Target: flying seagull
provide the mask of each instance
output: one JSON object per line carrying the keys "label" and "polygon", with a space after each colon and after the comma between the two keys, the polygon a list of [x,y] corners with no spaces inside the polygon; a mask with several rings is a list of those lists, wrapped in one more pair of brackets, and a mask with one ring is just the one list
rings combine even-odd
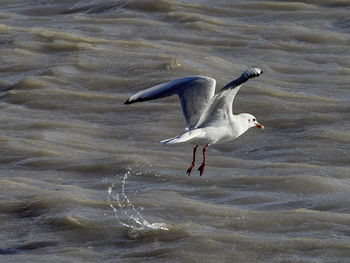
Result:
{"label": "flying seagull", "polygon": [[198,169],[202,176],[206,163],[206,151],[209,146],[214,144],[227,142],[235,139],[252,127],[264,128],[252,114],[244,113],[233,115],[232,106],[235,96],[243,84],[249,79],[260,75],[264,72],[259,68],[255,67],[250,67],[244,71],[240,77],[232,81],[226,85],[215,95],[215,87],[216,83],[215,79],[203,76],[195,76],[178,79],[157,85],[139,92],[131,96],[124,104],[129,104],[166,97],[177,94],[182,107],[185,120],[187,125],[186,132],[175,137],[161,141],[161,143],[168,144],[183,143],[185,142],[195,144],[193,151],[193,159],[191,164],[187,171],[189,176],[195,165],[195,159],[196,151],[199,145],[203,146],[203,161],[201,165]]}

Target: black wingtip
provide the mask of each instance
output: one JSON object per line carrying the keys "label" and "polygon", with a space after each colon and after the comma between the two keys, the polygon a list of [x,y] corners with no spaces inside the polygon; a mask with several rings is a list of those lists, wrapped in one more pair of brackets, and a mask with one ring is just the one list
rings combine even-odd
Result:
{"label": "black wingtip", "polygon": [[147,101],[155,99],[156,97],[154,98],[139,98],[133,99],[129,98],[128,100],[124,102],[125,105],[132,104],[134,103]]}
{"label": "black wingtip", "polygon": [[256,67],[251,67],[247,69],[242,73],[241,78],[243,78],[245,81],[251,78],[253,78],[261,75],[263,72],[260,68]]}
{"label": "black wingtip", "polygon": [[261,75],[263,72],[260,68],[256,67],[250,67],[244,71],[239,78],[236,79],[232,81],[223,87],[221,90],[230,89],[228,88],[232,89],[240,85],[241,85],[250,79]]}

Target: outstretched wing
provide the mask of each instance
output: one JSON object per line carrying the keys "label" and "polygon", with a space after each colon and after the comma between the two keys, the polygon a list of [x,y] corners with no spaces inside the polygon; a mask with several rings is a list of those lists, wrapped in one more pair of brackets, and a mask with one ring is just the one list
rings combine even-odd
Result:
{"label": "outstretched wing", "polygon": [[199,121],[195,127],[206,126],[214,126],[218,127],[222,124],[225,125],[223,121],[230,118],[233,114],[232,107],[233,101],[236,95],[243,83],[245,83],[249,79],[260,75],[264,72],[259,68],[255,67],[251,67],[246,70],[243,73],[240,77],[232,81],[222,88],[212,99],[208,104],[201,116]]}
{"label": "outstretched wing", "polygon": [[147,101],[170,96],[175,94],[178,95],[180,101],[187,126],[190,129],[194,127],[198,122],[206,106],[214,95],[216,80],[211,78],[202,76],[197,76],[193,77],[188,77],[174,80],[164,83],[155,86],[139,92],[131,96],[124,104],[131,104],[137,102]]}

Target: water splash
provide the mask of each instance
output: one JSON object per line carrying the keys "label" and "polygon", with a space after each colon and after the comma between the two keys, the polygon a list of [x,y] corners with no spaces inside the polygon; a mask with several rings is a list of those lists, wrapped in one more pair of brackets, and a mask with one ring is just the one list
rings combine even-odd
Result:
{"label": "water splash", "polygon": [[[146,220],[142,214],[137,210],[133,204],[129,199],[125,192],[125,187],[127,183],[128,176],[132,175],[130,170],[123,175],[121,187],[120,193],[115,189],[115,185],[113,184],[109,187],[107,192],[108,194],[107,199],[111,208],[114,212],[115,217],[121,225],[137,231],[140,230],[168,230],[165,223],[153,223]],[[124,221],[126,220],[122,220],[122,217],[127,219],[128,223]],[[116,206],[112,203],[116,203]]]}

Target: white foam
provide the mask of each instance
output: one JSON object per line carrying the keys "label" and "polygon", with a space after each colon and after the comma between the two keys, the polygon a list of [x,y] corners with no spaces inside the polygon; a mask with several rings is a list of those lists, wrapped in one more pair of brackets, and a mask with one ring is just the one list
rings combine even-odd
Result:
{"label": "white foam", "polygon": [[[119,194],[117,190],[116,190],[113,183],[108,189],[107,192],[108,194],[107,199],[111,208],[114,211],[115,217],[121,225],[129,228],[133,230],[168,230],[168,229],[165,223],[155,223],[157,222],[152,223],[145,219],[143,215],[135,207],[128,197],[125,192],[125,187],[127,183],[128,176],[132,174],[129,170],[124,175],[122,179],[121,189]],[[113,201],[116,201],[117,207],[113,206]],[[125,217],[128,222],[124,222],[126,219],[121,220],[122,216]],[[117,193],[113,194],[114,190]]]}

